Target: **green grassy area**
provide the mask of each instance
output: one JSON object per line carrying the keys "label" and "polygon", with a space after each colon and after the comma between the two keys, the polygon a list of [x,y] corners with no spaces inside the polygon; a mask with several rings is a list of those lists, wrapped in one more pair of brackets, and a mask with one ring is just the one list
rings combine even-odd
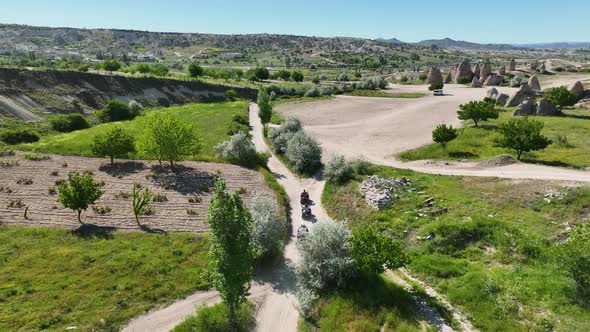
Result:
{"label": "green grassy area", "polygon": [[[483,331],[548,331],[552,330],[579,331],[590,329],[590,311],[577,294],[573,282],[560,267],[560,261],[556,245],[567,238],[568,230],[583,221],[590,212],[590,189],[586,187],[567,189],[554,183],[539,181],[518,182],[508,179],[459,177],[429,175],[373,165],[371,173],[384,177],[410,178],[411,186],[400,192],[395,205],[381,211],[370,209],[357,189],[362,178],[358,177],[342,185],[327,184],[321,200],[327,211],[334,219],[347,220],[351,229],[361,228],[374,224],[385,232],[404,239],[411,261],[408,267],[411,272],[437,289],[471,318],[472,323]],[[434,198],[432,208],[423,202],[430,197]]]}
{"label": "green grassy area", "polygon": [[[542,133],[554,142],[543,150],[523,154],[522,160],[526,162],[580,168],[590,166],[590,112],[581,110],[565,110],[565,116],[557,117],[535,117],[536,120],[541,121],[546,125]],[[514,109],[502,109],[499,119],[482,123],[479,128],[473,127],[470,121],[465,128],[459,129],[459,137],[447,144],[446,151],[441,148],[439,144],[431,144],[413,150],[402,152],[399,156],[404,160],[437,159],[450,160],[473,159],[486,159],[501,155],[512,154],[516,159],[516,153],[511,150],[495,147],[493,141],[497,134],[495,130],[499,122],[509,120]]]}
{"label": "green grassy area", "polygon": [[322,295],[314,311],[312,318],[308,321],[300,320],[298,328],[299,332],[316,331],[428,331],[435,331],[437,329],[423,322],[416,304],[410,293],[382,276],[374,280],[359,280],[348,289]]}
{"label": "green grassy area", "polygon": [[[230,327],[227,315],[227,307],[223,302],[209,307],[201,307],[194,316],[189,317],[180,324],[173,328],[170,332],[220,332],[233,331]],[[248,302],[249,303],[244,303],[236,310],[237,324],[237,332],[243,332],[252,331],[255,323],[254,320],[255,307],[254,303]]]}
{"label": "green grassy area", "polygon": [[381,90],[355,90],[349,93],[346,93],[346,95],[356,96],[369,97],[395,98],[418,98],[426,96],[426,94],[418,92],[410,93],[409,92],[405,93],[389,93],[385,91]]}
{"label": "green grassy area", "polygon": [[79,331],[117,331],[130,319],[152,308],[186,296],[199,289],[208,288],[208,283],[203,276],[204,268],[207,263],[208,237],[191,234],[170,234],[166,235],[135,233],[76,234],[67,230],[9,227],[0,225],[0,322],[0,331],[64,331],[67,326],[77,326]]}
{"label": "green grassy area", "polygon": [[[185,120],[193,124],[195,133],[199,136],[202,142],[202,151],[197,155],[191,157],[196,160],[216,160],[214,146],[228,138],[228,129],[234,115],[239,114],[247,114],[248,101],[237,101],[235,102],[211,103],[198,103],[159,109],[147,110],[145,114],[130,121],[125,121],[103,124],[87,129],[64,134],[51,135],[43,137],[39,142],[19,145],[15,148],[39,152],[69,155],[92,156],[91,147],[94,136],[104,133],[114,126],[119,126],[129,131],[136,136],[141,133],[148,118],[158,113],[164,112]],[[136,157],[134,154],[128,157]]]}

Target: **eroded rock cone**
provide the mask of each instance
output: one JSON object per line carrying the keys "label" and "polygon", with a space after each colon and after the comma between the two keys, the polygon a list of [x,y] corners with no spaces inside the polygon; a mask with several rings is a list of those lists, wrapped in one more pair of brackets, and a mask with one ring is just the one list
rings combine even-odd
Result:
{"label": "eroded rock cone", "polygon": [[539,62],[535,61],[531,63],[530,66],[530,70],[536,71],[538,67],[538,63]]}
{"label": "eroded rock cone", "polygon": [[495,88],[491,88],[493,89],[488,90],[486,94],[486,98],[496,99],[499,93],[497,89]]}
{"label": "eroded rock cone", "polygon": [[497,97],[496,99],[499,106],[505,106],[509,98],[508,94],[500,93]]}
{"label": "eroded rock cone", "polygon": [[585,93],[584,87],[582,83],[579,81],[577,81],[569,86],[569,91],[574,93],[577,95],[578,99],[578,100],[584,97]]}
{"label": "eroded rock cone", "polygon": [[536,108],[533,102],[533,98],[528,98],[525,100],[517,106],[517,108],[513,114],[513,116],[526,116],[535,115],[536,113]]}
{"label": "eroded rock cone", "polygon": [[481,88],[482,86],[482,84],[477,77],[474,76],[472,80],[471,87],[474,88]]}
{"label": "eroded rock cone", "polygon": [[464,59],[459,65],[457,69],[455,80],[456,83],[462,83],[471,82],[473,77],[473,72],[472,72],[470,63],[468,59]]}
{"label": "eroded rock cone", "polygon": [[443,77],[441,72],[439,68],[434,66],[433,66],[430,71],[427,78],[426,83],[431,84],[435,83],[436,84],[442,84],[443,82]]}
{"label": "eroded rock cone", "polygon": [[445,83],[452,83],[454,81],[456,73],[457,65],[456,65],[452,67],[451,68],[445,80]]}
{"label": "eroded rock cone", "polygon": [[513,57],[510,61],[509,68],[510,71],[515,71],[516,69],[516,62],[514,58]]}
{"label": "eroded rock cone", "polygon": [[541,91],[541,88],[540,83],[537,76],[536,75],[532,75],[534,76],[531,76],[528,82],[529,87],[533,90],[536,91]]}
{"label": "eroded rock cone", "polygon": [[503,66],[499,68],[498,71],[498,75],[505,75],[506,73],[506,68],[507,67]]}
{"label": "eroded rock cone", "polygon": [[487,63],[484,63],[482,67],[481,66],[480,81],[484,82],[483,81],[492,73],[492,69],[491,66],[489,62],[485,62]]}
{"label": "eroded rock cone", "polygon": [[475,66],[474,70],[473,71],[474,76],[478,79],[480,78],[481,70],[479,63],[478,62]]}
{"label": "eroded rock cone", "polygon": [[523,102],[528,98],[532,98],[531,99],[536,97],[536,93],[530,87],[527,83],[523,83],[518,91],[517,91],[511,96],[506,105],[506,106],[511,107],[517,106]]}
{"label": "eroded rock cone", "polygon": [[545,63],[543,62],[540,66],[538,70],[539,73],[543,74],[547,74],[549,72],[547,72]]}
{"label": "eroded rock cone", "polygon": [[497,86],[501,84],[504,80],[504,77],[505,76],[492,74],[487,77],[484,83],[485,86]]}
{"label": "eroded rock cone", "polygon": [[542,98],[538,100],[538,106],[537,104],[536,114],[539,116],[554,116],[559,114],[559,112],[556,106],[554,105],[549,101],[543,98]]}

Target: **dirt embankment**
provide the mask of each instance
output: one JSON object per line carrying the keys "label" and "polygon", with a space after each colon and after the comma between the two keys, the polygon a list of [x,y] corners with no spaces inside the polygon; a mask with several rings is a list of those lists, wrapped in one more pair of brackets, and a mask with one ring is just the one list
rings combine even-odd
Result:
{"label": "dirt embankment", "polygon": [[110,99],[119,99],[125,101],[136,100],[146,106],[168,106],[172,104],[181,104],[189,102],[216,101],[223,100],[225,91],[232,88],[243,98],[254,100],[257,94],[256,89],[231,87],[222,85],[216,85],[195,81],[186,81],[149,77],[131,77],[115,75],[105,75],[72,71],[12,69],[0,68],[0,116],[10,116],[25,120],[34,120],[39,118],[39,114],[50,113],[90,112],[103,107]]}
{"label": "dirt embankment", "polygon": [[[103,195],[94,206],[82,213],[82,221],[89,224],[123,231],[188,232],[203,233],[207,231],[206,216],[213,189],[214,177],[219,176],[225,178],[228,190],[238,192],[248,205],[257,194],[273,195],[260,173],[234,165],[186,161],[179,164],[176,172],[170,172],[168,167],[162,168],[152,161],[122,161],[112,166],[104,159],[52,155],[51,159],[38,161],[24,159],[20,156],[0,157],[0,224],[46,227],[75,228],[79,227],[75,212],[64,208],[57,201],[57,187],[70,171],[86,172],[91,170],[96,181],[102,184]],[[132,204],[130,193],[135,182],[145,188],[149,188],[158,196],[150,205],[153,211],[150,215],[140,217],[141,226],[136,224],[131,208]],[[28,207],[28,219],[24,219],[24,210]]]}

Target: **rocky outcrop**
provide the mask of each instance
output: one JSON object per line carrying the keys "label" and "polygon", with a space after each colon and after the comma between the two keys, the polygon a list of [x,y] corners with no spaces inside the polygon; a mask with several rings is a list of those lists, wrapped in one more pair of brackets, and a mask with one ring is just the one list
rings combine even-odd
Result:
{"label": "rocky outcrop", "polygon": [[475,67],[473,71],[474,76],[478,79],[480,78],[480,75],[481,71],[479,63],[478,62],[475,66]]}
{"label": "rocky outcrop", "polygon": [[527,83],[523,83],[518,91],[515,92],[506,103],[506,106],[511,107],[517,106],[529,98],[531,99],[535,97],[536,97],[536,93],[530,87]]}
{"label": "rocky outcrop", "polygon": [[538,63],[537,61],[533,61],[530,65],[530,67],[529,65],[530,70],[535,71],[538,69]]}
{"label": "rocky outcrop", "polygon": [[474,88],[481,88],[483,85],[482,84],[477,77],[474,76],[472,80],[471,87]]}
{"label": "rocky outcrop", "polygon": [[489,62],[485,62],[487,63],[484,63],[482,67],[481,66],[480,81],[484,82],[487,77],[488,76],[492,74],[492,70],[491,65]]}
{"label": "rocky outcrop", "polygon": [[538,72],[542,74],[546,74],[549,72],[546,69],[546,67],[545,62],[543,62],[538,69]]}
{"label": "rocky outcrop", "polygon": [[449,71],[445,80],[445,83],[450,83],[454,82],[456,74],[457,69],[457,65],[456,65],[452,67],[451,68]]}
{"label": "rocky outcrop", "polygon": [[498,105],[501,106],[505,106],[509,98],[509,96],[507,94],[501,93],[497,96],[496,100]]}
{"label": "rocky outcrop", "polygon": [[536,107],[533,102],[533,98],[527,98],[521,103],[517,106],[517,108],[513,114],[513,116],[526,116],[535,115],[536,113]]}
{"label": "rocky outcrop", "polygon": [[433,66],[430,71],[427,78],[426,83],[431,84],[435,83],[436,84],[442,84],[443,82],[443,77],[441,72],[439,68],[434,66]]}
{"label": "rocky outcrop", "polygon": [[504,76],[492,74],[493,75],[488,76],[484,83],[485,86],[497,86],[501,84],[504,80]]}
{"label": "rocky outcrop", "polygon": [[497,89],[495,88],[491,88],[493,89],[488,90],[486,94],[486,98],[496,99],[499,93]]}
{"label": "rocky outcrop", "polygon": [[464,59],[458,66],[455,78],[455,82],[458,83],[464,83],[471,82],[473,77],[473,72],[472,72],[470,63],[468,59]]}
{"label": "rocky outcrop", "polygon": [[532,75],[534,76],[531,76],[528,82],[529,87],[533,90],[536,91],[541,91],[541,88],[540,83],[537,76],[536,75]]}
{"label": "rocky outcrop", "polygon": [[559,114],[559,112],[556,106],[554,105],[549,101],[543,98],[542,98],[537,101],[539,102],[538,103],[536,109],[536,115],[541,116],[555,116]]}
{"label": "rocky outcrop", "polygon": [[577,81],[569,86],[568,90],[571,92],[575,93],[577,95],[578,99],[580,99],[584,97],[585,92],[583,84],[579,81]]}
{"label": "rocky outcrop", "polygon": [[410,181],[406,178],[394,179],[392,178],[388,179],[384,179],[377,176],[370,176],[359,185],[359,190],[364,197],[367,203],[371,208],[381,210],[390,206],[398,197],[397,191],[398,192],[405,187],[410,185]]}
{"label": "rocky outcrop", "polygon": [[501,66],[498,70],[498,75],[505,75],[506,73],[506,68],[505,66]]}
{"label": "rocky outcrop", "polygon": [[509,66],[509,70],[511,71],[515,71],[516,69],[516,62],[514,58],[511,58]]}
{"label": "rocky outcrop", "polygon": [[520,87],[522,84],[524,80],[523,77],[517,75],[512,78],[510,82],[510,87]]}

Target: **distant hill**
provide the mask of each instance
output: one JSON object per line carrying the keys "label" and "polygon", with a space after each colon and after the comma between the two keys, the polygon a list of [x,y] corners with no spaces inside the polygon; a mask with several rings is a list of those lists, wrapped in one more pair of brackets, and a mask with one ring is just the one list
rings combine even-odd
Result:
{"label": "distant hill", "polygon": [[548,43],[541,43],[519,44],[513,44],[517,47],[528,48],[534,48],[557,49],[571,49],[590,48],[590,42],[552,42]]}
{"label": "distant hill", "polygon": [[378,38],[377,41],[385,42],[393,44],[409,44],[400,40],[396,38],[386,39],[382,38]]}
{"label": "distant hill", "polygon": [[432,46],[434,45],[438,47],[445,48],[470,49],[473,50],[508,50],[516,48],[512,45],[506,44],[483,44],[464,41],[459,41],[448,38],[443,39],[438,39],[424,40],[417,43],[415,45],[426,46]]}

